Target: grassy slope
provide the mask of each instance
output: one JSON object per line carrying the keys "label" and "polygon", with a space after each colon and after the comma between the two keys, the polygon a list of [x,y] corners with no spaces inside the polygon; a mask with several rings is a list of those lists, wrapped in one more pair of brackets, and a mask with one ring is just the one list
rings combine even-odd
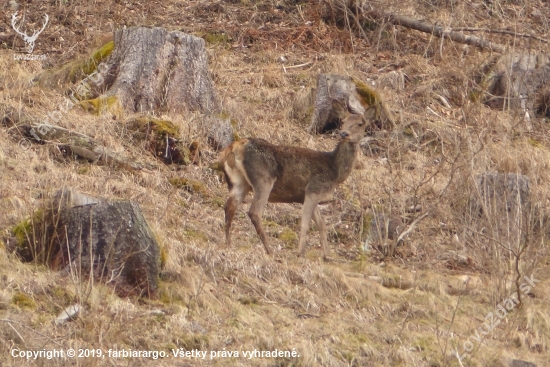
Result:
{"label": "grassy slope", "polygon": [[[93,116],[74,108],[61,125],[92,136],[114,149],[159,167],[136,175],[61,158],[53,145],[35,145],[29,150],[22,149],[3,126],[0,130],[0,228],[5,232],[39,207],[41,195],[66,184],[92,194],[137,201],[169,255],[158,300],[119,299],[109,287],[50,272],[44,268],[24,264],[0,249],[0,319],[14,322],[0,321],[0,365],[20,365],[9,353],[13,345],[21,349],[88,348],[149,350],[196,349],[207,351],[277,350],[298,350],[299,359],[270,359],[156,360],[146,359],[129,361],[137,365],[254,365],[344,366],[349,365],[458,366],[450,351],[461,347],[502,297],[502,274],[510,265],[505,255],[495,261],[473,242],[465,242],[461,210],[467,197],[469,177],[487,170],[524,173],[531,178],[536,199],[547,197],[550,150],[545,124],[537,125],[537,134],[526,131],[511,114],[489,110],[467,100],[470,76],[488,55],[446,42],[440,54],[440,40],[397,28],[371,32],[368,44],[324,24],[313,9],[304,5],[302,16],[312,19],[326,49],[313,37],[309,43],[300,37],[303,22],[299,12],[271,11],[260,3],[222,4],[222,10],[191,2],[168,2],[145,7],[105,2],[77,3],[44,10],[60,16],[51,43],[42,45],[53,65],[61,64],[99,44],[113,25],[147,24],[217,36],[225,29],[233,41],[209,46],[211,69],[226,111],[236,120],[239,136],[259,136],[275,142],[331,150],[336,142],[331,136],[311,137],[305,131],[306,123],[291,119],[292,102],[305,88],[314,87],[317,72],[341,73],[374,82],[410,128],[434,139],[404,141],[382,136],[379,140],[390,149],[382,154],[362,154],[361,165],[337,192],[337,201],[321,209],[330,228],[330,239],[336,261],[322,263],[317,232],[312,232],[307,259],[295,258],[293,237],[280,234],[298,230],[300,207],[295,205],[269,205],[264,216],[273,242],[279,249],[274,258],[266,257],[244,210],[239,213],[234,228],[234,248],[219,250],[223,242],[223,210],[226,188],[219,177],[207,167],[216,154],[206,149],[201,164],[180,169],[162,166],[137,146],[131,145],[110,116]],[[550,311],[547,243],[539,244],[534,278],[541,279],[522,308],[510,314],[464,361],[468,366],[501,366],[506,358],[521,358],[549,366]],[[379,254],[357,256],[359,210],[393,206],[393,211],[402,215],[415,195],[432,216],[421,223],[395,258],[381,262]],[[400,3],[383,2],[383,7],[411,15],[426,14],[446,25],[488,27],[505,21],[545,36],[546,28],[530,13],[536,9],[505,2],[488,18],[481,2]],[[38,62],[13,62],[13,50],[0,50],[0,107],[26,108],[41,116],[57,108],[62,93],[25,84],[44,67]],[[180,126],[186,140],[204,140],[198,116],[167,116]],[[79,299],[87,311],[78,321],[57,327],[52,322],[58,313]],[[167,179],[178,175],[204,182],[207,194],[173,189]],[[414,283],[413,289],[387,288],[374,281],[372,276]],[[314,66],[284,71],[276,59],[283,53],[293,65],[316,59]],[[473,265],[459,270],[448,265],[456,252],[471,257]],[[84,359],[82,365],[126,365],[122,360]],[[448,110],[434,101],[432,92],[443,95],[458,107]],[[394,82],[394,68],[406,73],[409,82],[402,89]],[[72,365],[72,360],[42,360],[40,366]],[[258,36],[250,48],[237,47],[252,34]],[[265,23],[273,38],[252,32]],[[291,49],[287,38],[275,39],[279,34],[292,34],[297,46]],[[90,30],[82,36],[73,32],[84,27]],[[458,156],[455,166],[445,158]],[[538,10],[550,15],[549,10],[541,5]],[[114,22],[104,21],[109,11]]]}

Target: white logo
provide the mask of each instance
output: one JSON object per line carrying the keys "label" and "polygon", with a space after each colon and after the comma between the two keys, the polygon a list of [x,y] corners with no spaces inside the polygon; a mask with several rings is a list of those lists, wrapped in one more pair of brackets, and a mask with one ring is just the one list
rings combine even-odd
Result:
{"label": "white logo", "polygon": [[17,16],[18,12],[17,12],[12,15],[11,23],[12,27],[18,34],[22,36],[23,39],[27,45],[26,49],[29,54],[33,52],[35,46],[35,42],[38,37],[43,31],[46,27],[48,23],[49,18],[47,14],[44,14],[45,21],[42,28],[38,31],[33,31],[32,37],[20,31],[16,25]]}

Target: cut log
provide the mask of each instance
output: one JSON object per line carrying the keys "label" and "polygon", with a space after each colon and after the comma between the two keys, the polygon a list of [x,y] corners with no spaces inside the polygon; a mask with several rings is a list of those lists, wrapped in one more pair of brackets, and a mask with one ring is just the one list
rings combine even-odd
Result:
{"label": "cut log", "polygon": [[377,106],[377,119],[381,123],[377,128],[386,129],[390,129],[395,127],[395,118],[378,92],[364,83],[351,77],[328,74],[319,74],[317,80],[316,94],[313,108],[312,121],[309,130],[312,133],[323,133],[338,128],[338,120],[332,109],[332,100],[336,100],[341,103],[347,106],[351,113],[362,115],[366,108],[373,105]]}
{"label": "cut log", "polygon": [[177,31],[170,32],[163,28],[131,27],[115,31],[115,49],[105,65],[105,84],[108,91],[106,96],[116,96],[125,110],[132,112],[158,111],[163,110],[169,112],[199,111],[203,113],[217,113],[221,110],[208,69],[204,39]]}

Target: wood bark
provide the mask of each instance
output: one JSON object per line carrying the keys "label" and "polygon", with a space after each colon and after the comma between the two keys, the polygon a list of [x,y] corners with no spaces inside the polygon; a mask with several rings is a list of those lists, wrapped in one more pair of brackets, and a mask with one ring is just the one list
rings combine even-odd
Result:
{"label": "wood bark", "polygon": [[160,249],[155,237],[142,214],[139,205],[130,201],[109,202],[94,199],[69,189],[62,189],[55,194],[52,207],[53,219],[50,225],[54,226],[53,238],[59,251],[53,258],[52,264],[59,269],[68,269],[82,276],[94,275],[94,279],[115,285],[117,293],[121,295],[133,294],[150,295],[157,289],[160,266]]}
{"label": "wood bark", "polygon": [[115,49],[107,62],[105,86],[108,90],[107,96],[116,96],[125,110],[132,112],[154,111],[163,110],[170,112],[199,111],[203,113],[215,113],[221,110],[208,69],[204,39],[177,31],[170,32],[162,28],[132,27],[115,31]]}
{"label": "wood bark", "polygon": [[532,116],[536,114],[549,115],[549,98],[548,85],[550,81],[550,54],[544,53],[523,53],[510,53],[491,60],[482,68],[478,82],[481,86],[483,94],[482,99],[483,103],[493,108],[500,109],[510,108],[514,110],[520,109]]}
{"label": "wood bark", "polygon": [[378,119],[381,123],[380,127],[386,127],[391,128],[395,126],[394,118],[389,109],[378,93],[361,82],[350,77],[330,74],[319,74],[317,78],[317,83],[313,107],[312,120],[309,129],[310,133],[323,133],[338,128],[339,121],[335,113],[333,113],[332,100],[336,100],[348,108],[349,112],[355,114],[362,115],[368,106],[373,105],[377,106],[377,115]]}
{"label": "wood bark", "polygon": [[[525,240],[531,209],[531,200],[530,181],[528,177],[520,174],[508,173],[486,172],[475,177],[475,183],[469,203],[467,217],[471,221],[469,227],[480,233],[489,231],[489,236],[503,244],[507,248],[511,248]],[[477,240],[481,243],[487,242],[487,238],[482,237]]]}

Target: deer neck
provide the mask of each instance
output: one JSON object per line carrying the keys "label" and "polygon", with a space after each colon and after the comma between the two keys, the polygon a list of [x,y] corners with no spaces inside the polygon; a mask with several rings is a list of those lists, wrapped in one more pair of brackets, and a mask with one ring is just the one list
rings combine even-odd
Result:
{"label": "deer neck", "polygon": [[358,143],[343,141],[344,142],[339,142],[335,150],[333,151],[334,165],[337,171],[337,179],[339,183],[345,181],[350,174],[353,168],[357,153]]}

